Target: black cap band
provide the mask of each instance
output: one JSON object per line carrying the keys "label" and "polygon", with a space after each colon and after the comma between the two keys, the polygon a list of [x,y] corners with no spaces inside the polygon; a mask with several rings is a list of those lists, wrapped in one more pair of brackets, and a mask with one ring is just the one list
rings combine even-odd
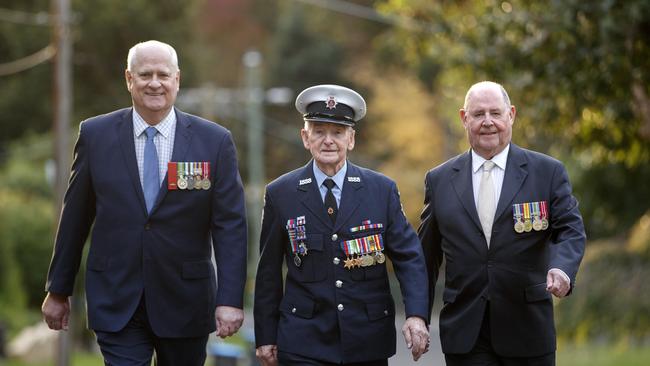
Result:
{"label": "black cap band", "polygon": [[330,119],[334,121],[339,121],[348,124],[354,124],[354,110],[347,105],[342,103],[336,103],[331,109],[325,101],[317,101],[309,104],[306,109],[306,113],[302,117],[307,120],[312,119],[316,120],[319,119]]}

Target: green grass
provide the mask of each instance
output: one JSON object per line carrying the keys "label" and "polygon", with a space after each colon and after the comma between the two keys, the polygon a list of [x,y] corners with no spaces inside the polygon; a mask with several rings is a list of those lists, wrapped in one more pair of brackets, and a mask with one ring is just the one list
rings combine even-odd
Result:
{"label": "green grass", "polygon": [[564,345],[559,348],[557,354],[557,366],[645,366],[650,365],[650,346],[642,347],[634,347],[607,345],[595,345],[590,345],[579,346],[571,345]]}
{"label": "green grass", "polygon": [[[101,355],[97,354],[81,353],[73,353],[71,359],[71,366],[104,366],[103,360]],[[51,361],[38,363],[25,363],[20,361],[14,360],[7,360],[3,361],[0,361],[0,366],[55,366],[55,362]]]}

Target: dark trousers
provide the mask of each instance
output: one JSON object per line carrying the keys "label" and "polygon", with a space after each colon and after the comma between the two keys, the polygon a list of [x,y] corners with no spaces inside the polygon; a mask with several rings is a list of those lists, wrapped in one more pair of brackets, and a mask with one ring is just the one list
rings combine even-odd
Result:
{"label": "dark trousers", "polygon": [[468,354],[445,354],[446,365],[449,366],[555,366],[555,352],[536,357],[506,357],[498,355],[494,350],[491,343],[490,329],[489,302],[488,302],[477,341],[473,349]]}
{"label": "dark trousers", "polygon": [[195,338],[161,338],[156,336],[151,329],[146,312],[144,296],[132,318],[123,329],[117,332],[107,332],[95,331],[104,360],[106,366],[150,366],[154,350],[155,350],[157,366],[176,366],[180,365],[195,366],[203,366],[206,358],[206,347],[208,335]]}
{"label": "dark trousers", "polygon": [[385,359],[365,362],[353,363],[338,364],[330,363],[309,358],[296,354],[278,351],[278,362],[280,366],[350,366],[387,366],[389,362]]}

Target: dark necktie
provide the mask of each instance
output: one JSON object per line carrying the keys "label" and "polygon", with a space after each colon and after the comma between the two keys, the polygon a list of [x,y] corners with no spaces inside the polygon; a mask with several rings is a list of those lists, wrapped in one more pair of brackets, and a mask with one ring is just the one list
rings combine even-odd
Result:
{"label": "dark necktie", "polygon": [[332,191],[332,188],[335,186],[335,182],[331,179],[327,178],[322,184],[327,188],[327,193],[326,193],[324,202],[328,215],[334,225],[338,211],[336,200]]}
{"label": "dark necktie", "polygon": [[143,184],[145,199],[147,207],[147,212],[150,213],[154,205],[160,186],[158,161],[158,156],[154,142],[154,138],[158,131],[153,127],[149,127],[145,130],[147,137],[144,153],[143,174]]}

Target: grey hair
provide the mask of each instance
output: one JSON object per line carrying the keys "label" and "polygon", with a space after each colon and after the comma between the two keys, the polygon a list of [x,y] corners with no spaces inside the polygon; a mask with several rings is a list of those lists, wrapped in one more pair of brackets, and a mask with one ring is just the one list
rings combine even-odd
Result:
{"label": "grey hair", "polygon": [[134,66],[138,49],[142,47],[149,47],[153,46],[162,48],[168,51],[173,65],[177,71],[179,70],[178,59],[177,53],[173,47],[169,44],[154,40],[148,40],[150,41],[141,42],[136,44],[130,48],[127,57],[127,70],[131,71]]}
{"label": "grey hair", "polygon": [[463,109],[467,110],[468,103],[471,95],[473,91],[480,88],[497,86],[500,90],[505,104],[507,109],[511,106],[511,102],[507,92],[504,87],[500,84],[492,81],[482,81],[472,85],[467,92],[465,98],[464,102]]}

